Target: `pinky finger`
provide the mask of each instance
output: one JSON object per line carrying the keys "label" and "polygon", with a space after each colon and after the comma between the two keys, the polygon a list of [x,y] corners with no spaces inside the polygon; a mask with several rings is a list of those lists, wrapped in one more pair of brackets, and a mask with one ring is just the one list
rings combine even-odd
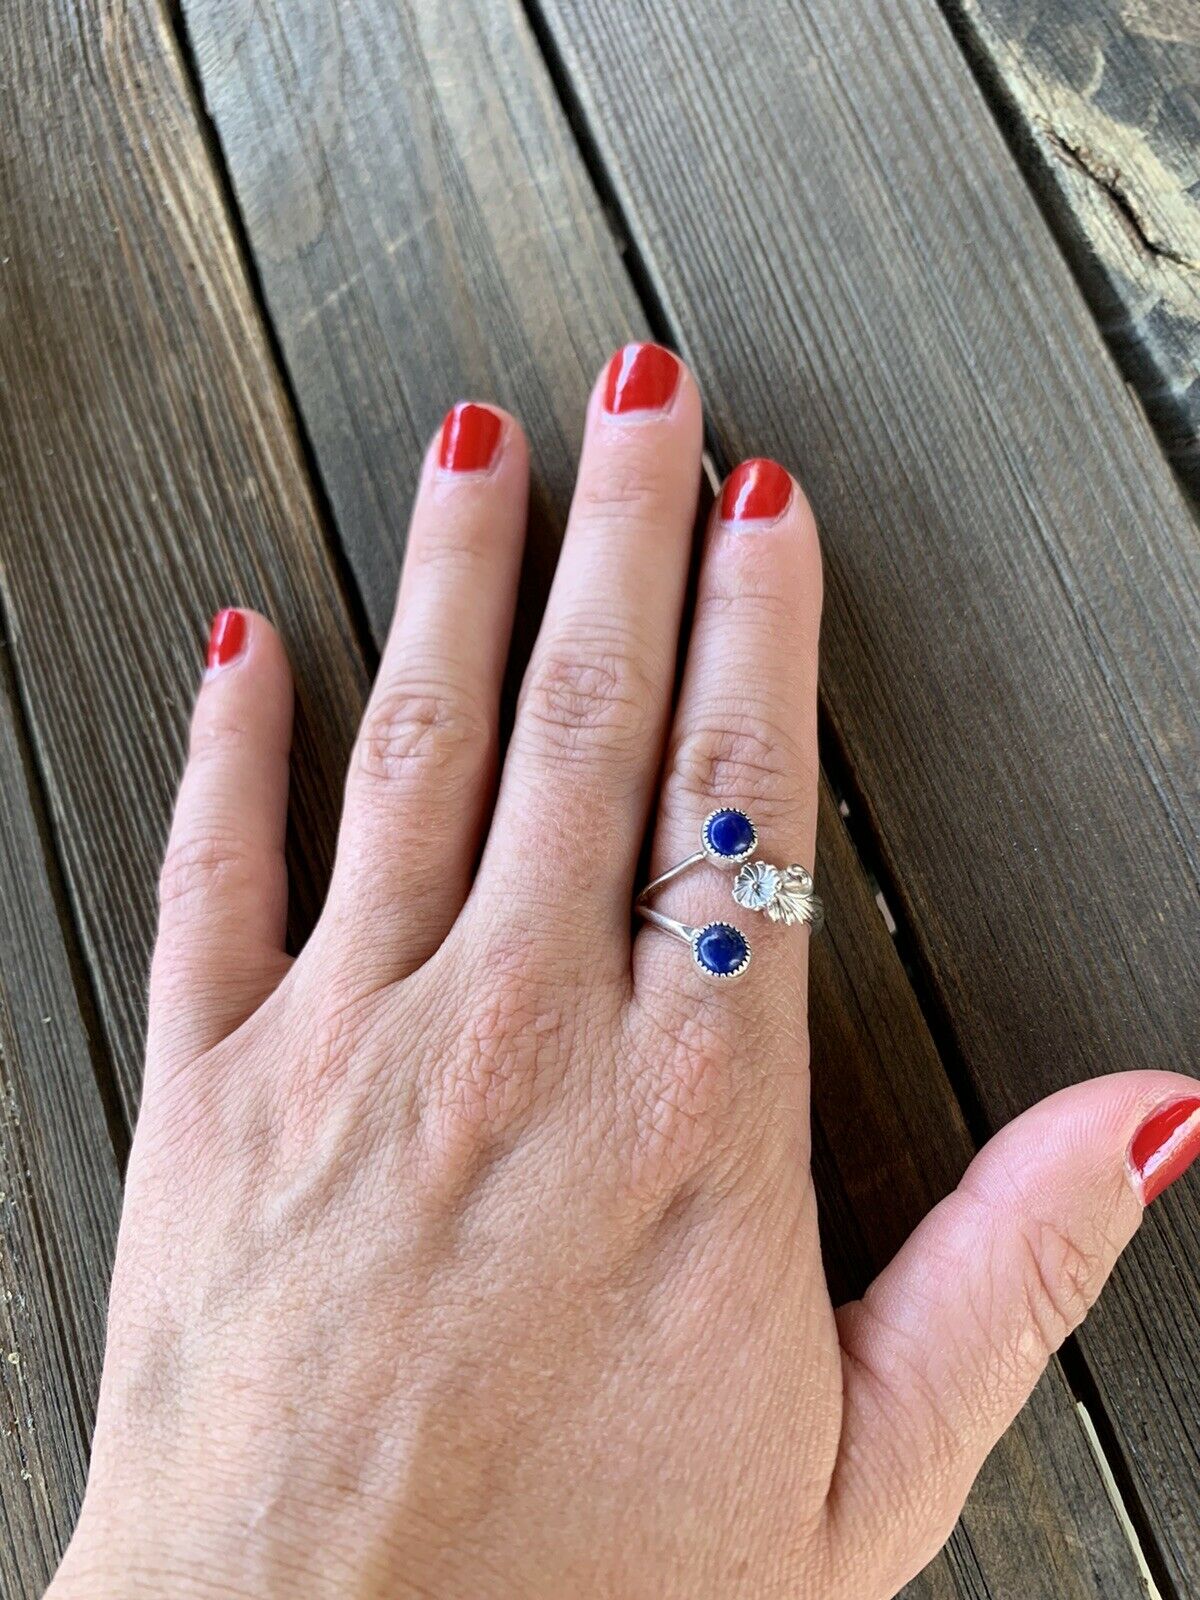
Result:
{"label": "pinky finger", "polygon": [[279,637],[265,618],[244,610],[224,610],[213,620],[207,666],[193,715],[188,760],[181,783],[160,882],[160,919],[150,987],[150,1031],[157,1056],[190,1057],[210,1048],[238,1026],[277,985],[290,963],[285,953],[287,885],[284,855],[293,695],[290,669]]}

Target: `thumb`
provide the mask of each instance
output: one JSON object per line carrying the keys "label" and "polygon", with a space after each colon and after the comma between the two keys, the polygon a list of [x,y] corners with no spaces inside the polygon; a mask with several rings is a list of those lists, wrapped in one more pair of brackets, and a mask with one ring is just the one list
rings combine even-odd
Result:
{"label": "thumb", "polygon": [[1160,1072],[1133,1072],[1094,1080],[1059,1092],[1012,1121],[976,1156],[957,1189],[929,1214],[861,1300],[838,1313],[845,1376],[842,1440],[829,1503],[830,1517],[857,1549],[887,1551],[890,1565],[879,1577],[899,1587],[933,1556],[948,1536],[987,1453],[1032,1391],[1051,1355],[1088,1312],[1148,1205],[1200,1152],[1200,1082]]}

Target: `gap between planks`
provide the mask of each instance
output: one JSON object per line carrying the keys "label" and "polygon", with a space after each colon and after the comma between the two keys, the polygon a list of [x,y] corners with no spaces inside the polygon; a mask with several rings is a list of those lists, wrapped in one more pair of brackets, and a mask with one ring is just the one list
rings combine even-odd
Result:
{"label": "gap between planks", "polygon": [[[848,752],[839,748],[834,766],[839,779],[834,786],[842,819],[859,867],[875,891],[876,903],[888,932],[897,945],[903,968],[977,1151],[989,1137],[982,1108],[965,1071],[933,985],[915,954],[918,945],[897,907],[903,902],[885,888],[882,854],[868,824],[866,807],[848,803],[842,780],[854,771]],[[675,343],[675,325],[664,306],[591,129],[587,115],[539,0],[517,0],[536,42],[578,152],[614,238],[622,262],[654,336],[669,346]],[[1151,1576],[1135,1523],[1149,1528],[1149,1520],[1140,1511],[1136,1489],[1101,1394],[1075,1336],[1071,1334],[1060,1353],[1064,1376],[1085,1426],[1088,1442],[1122,1532],[1131,1548],[1151,1600],[1182,1600],[1164,1569],[1161,1588]],[[1076,1379],[1079,1370],[1087,1372],[1090,1406],[1097,1411],[1131,1496],[1133,1511],[1125,1499]],[[715,496],[719,493],[724,455],[706,427],[707,446],[703,455],[704,474]],[[828,777],[832,732],[822,714],[821,763]],[[1147,417],[1147,433],[1158,449],[1164,450],[1157,430]],[[1141,412],[1145,414],[1137,385],[1128,384]],[[1081,282],[1081,295],[1094,319],[1092,301]],[[976,68],[963,50],[974,76]]]}
{"label": "gap between planks", "polygon": [[[312,450],[299,406],[294,399],[293,388],[274,325],[267,309],[242,217],[232,192],[232,186],[216,132],[205,112],[200,112],[214,164],[221,180],[221,192],[243,259],[256,304],[283,387],[312,483],[318,486],[323,513],[323,530],[330,541],[346,583],[346,593],[360,599],[360,591],[352,573],[346,572],[346,561],[339,542],[332,538],[330,532],[333,523],[325,497],[325,487]],[[547,47],[547,35],[534,6],[526,5],[526,9],[559,96],[566,111],[588,173],[602,201],[611,226],[622,217],[603,179],[605,172],[581,130],[587,127],[574,112],[563,86],[565,75],[555,69],[554,52]],[[618,235],[622,258],[647,317],[657,334],[670,343],[670,328],[650,285],[650,281],[627,232]],[[198,106],[203,106],[203,96],[187,36],[187,29],[177,11],[171,8],[179,34],[179,48],[189,76],[190,89]],[[878,883],[877,874],[870,868],[856,832],[851,832],[851,842],[862,869],[872,882]],[[887,898],[881,890],[882,902],[876,902],[889,933],[896,933],[896,921]],[[930,1013],[918,986],[914,986],[916,1000],[927,1024],[931,1024]],[[947,1070],[955,1094],[962,1105],[961,1081]],[[715,462],[710,455],[706,462],[706,471],[710,479],[717,477]],[[945,1067],[947,1063],[946,1051],[942,1050],[938,1030],[932,1028]]]}
{"label": "gap between planks", "polygon": [[208,108],[180,0],[159,0],[165,36],[175,51],[180,81],[186,86],[194,118],[214,178],[216,190],[241,273],[262,334],[273,378],[280,397],[280,408],[300,462],[315,509],[326,551],[338,585],[338,597],[346,608],[365,670],[372,680],[379,664],[379,651],[374,640],[361,590],[336,530],[337,526],[327,489],[266,298],[263,283],[225,158],[219,135]]}
{"label": "gap between planks", "polygon": [[1075,1408],[1079,1422],[1098,1469],[1111,1505],[1136,1563],[1146,1600],[1167,1600],[1155,1581],[1147,1562],[1143,1546],[1117,1483],[1112,1466],[1105,1451],[1088,1408],[1082,1400],[1076,1399]]}
{"label": "gap between planks", "polygon": [[56,911],[74,997],[88,1045],[89,1063],[103,1112],[119,1183],[123,1180],[133,1133],[121,1105],[115,1066],[102,1025],[93,976],[81,949],[78,907],[73,898],[49,799],[49,785],[31,725],[29,709],[10,642],[13,632],[0,591],[0,694],[11,708],[16,748],[30,799],[31,818],[38,837],[46,882]]}

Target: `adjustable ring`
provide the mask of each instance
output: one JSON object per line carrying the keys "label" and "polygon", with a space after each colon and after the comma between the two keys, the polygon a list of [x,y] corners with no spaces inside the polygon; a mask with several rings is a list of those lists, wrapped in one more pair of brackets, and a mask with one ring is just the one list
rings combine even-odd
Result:
{"label": "adjustable ring", "polygon": [[737,869],[732,891],[735,902],[746,909],[764,914],[769,920],[791,926],[807,924],[814,935],[824,924],[824,909],[809,872],[797,863],[781,868],[753,858],[758,846],[758,832],[747,813],[737,808],[723,807],[710,812],[701,828],[700,849],[653,880],[637,896],[634,907],[650,924],[688,944],[697,967],[706,978],[729,982],[742,976],[750,965],[751,951],[748,939],[734,925],[720,920],[695,927],[664,915],[646,904],[649,897],[666,883],[693,866],[707,862],[720,867]]}

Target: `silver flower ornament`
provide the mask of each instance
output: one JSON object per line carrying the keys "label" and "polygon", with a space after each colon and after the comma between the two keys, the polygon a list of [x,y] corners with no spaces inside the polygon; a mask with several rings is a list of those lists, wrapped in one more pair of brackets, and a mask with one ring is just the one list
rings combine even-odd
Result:
{"label": "silver flower ornament", "polygon": [[734,900],[747,909],[764,912],[770,920],[790,925],[810,923],[816,931],[821,921],[810,872],[796,863],[782,870],[766,862],[755,861],[743,865],[736,876],[733,888]]}
{"label": "silver flower ornament", "polygon": [[733,887],[733,895],[736,902],[746,908],[755,911],[768,911],[775,899],[781,885],[782,876],[778,869],[764,862],[755,861],[742,866],[736,876]]}

